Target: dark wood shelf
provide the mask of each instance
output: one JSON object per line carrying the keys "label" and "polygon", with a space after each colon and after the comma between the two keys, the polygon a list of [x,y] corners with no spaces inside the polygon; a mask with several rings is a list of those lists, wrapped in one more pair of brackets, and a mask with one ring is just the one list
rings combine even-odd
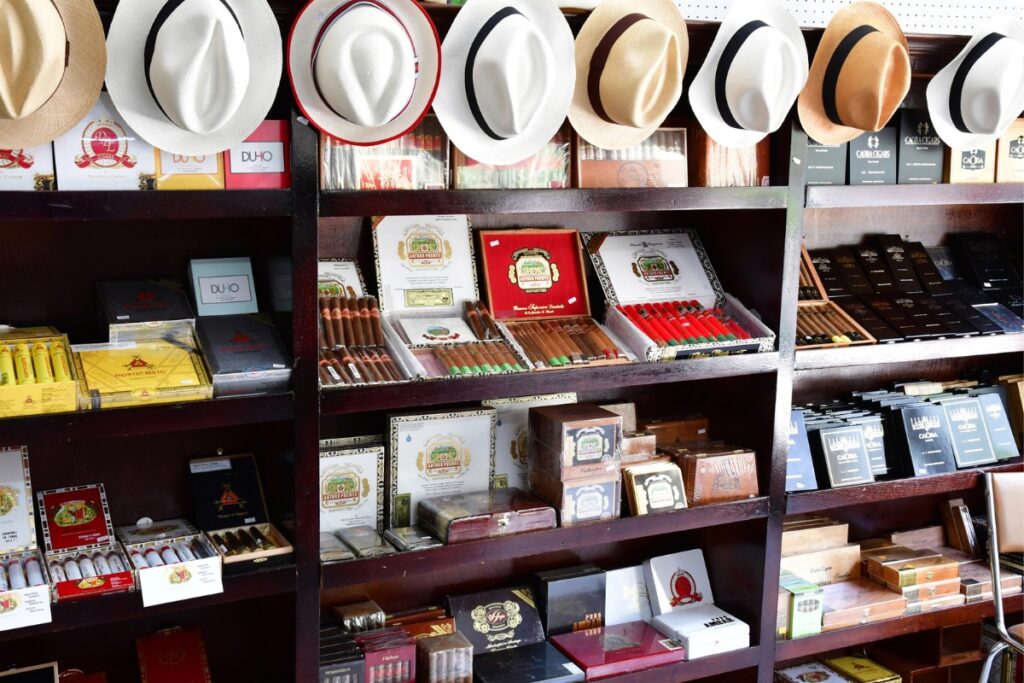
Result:
{"label": "dark wood shelf", "polygon": [[554,392],[596,390],[623,387],[660,384],[775,372],[778,368],[778,352],[756,354],[745,354],[659,363],[642,362],[612,366],[558,370],[548,370],[481,377],[429,380],[328,390],[322,392],[321,413],[335,415],[389,409],[398,409],[483,400],[502,397],[526,396]]}
{"label": "dark wood shelf", "polygon": [[0,420],[0,443],[15,442],[22,436],[34,434],[59,434],[67,441],[127,437],[291,420],[293,413],[292,393],[274,395],[216,399],[205,401],[198,401],[69,413],[59,413]]}
{"label": "dark wood shelf", "polygon": [[741,209],[785,209],[787,204],[787,187],[716,188],[674,188],[521,190],[419,190],[322,192],[320,198],[320,217],[343,216],[371,216],[379,214],[382,206],[388,206],[388,215],[451,214],[467,213],[474,214],[671,211]]}
{"label": "dark wood shelf", "polygon": [[[807,657],[830,651],[864,644],[951,625],[980,621],[994,615],[994,602],[988,601],[939,610],[923,614],[909,615],[889,620],[843,629],[795,640],[783,641],[776,644],[776,662],[784,662],[803,657]],[[1016,595],[1004,599],[1004,608],[1007,613],[1018,613],[1024,610],[1024,596]]]}
{"label": "dark wood shelf", "polygon": [[322,575],[324,588],[336,588],[427,573],[439,568],[534,556],[591,545],[610,543],[766,518],[768,513],[768,498],[761,497],[744,501],[684,509],[676,512],[626,518],[574,527],[560,528],[463,543],[425,550],[401,553],[386,557],[361,559],[323,564]]}
{"label": "dark wood shelf", "polygon": [[610,683],[681,683],[698,680],[707,677],[734,672],[758,666],[760,648],[756,646],[732,652],[681,662],[673,665],[613,676],[601,679]]}
{"label": "dark wood shelf", "polygon": [[64,191],[42,192],[5,192],[0,207],[0,221],[82,221],[218,219],[231,218],[289,217],[292,213],[292,192],[288,190],[226,190],[194,191],[176,190],[172,191]]}
{"label": "dark wood shelf", "polygon": [[863,486],[847,487],[789,494],[786,503],[786,515],[816,513],[856,505],[969,490],[979,484],[986,472],[996,473],[1022,471],[1022,459],[1018,458],[995,465],[945,474],[877,482]]}
{"label": "dark wood shelf", "polygon": [[806,193],[806,208],[861,208],[899,206],[925,206],[971,204],[1003,204],[1024,202],[1024,183],[990,183],[984,184],[889,185],[885,186],[808,186]]}
{"label": "dark wood shelf", "polygon": [[1008,353],[1024,353],[1024,334],[1001,334],[986,336],[868,345],[797,351],[795,357],[795,367],[796,371],[836,368],[865,365],[877,365],[931,360],[992,355]]}
{"label": "dark wood shelf", "polygon": [[146,608],[142,604],[141,593],[137,592],[94,598],[52,605],[52,623],[20,629],[0,631],[0,643],[73,629],[122,622],[136,618],[167,614],[192,609],[207,609],[214,606],[267,597],[295,591],[296,566],[290,565],[266,570],[223,577],[224,593]]}

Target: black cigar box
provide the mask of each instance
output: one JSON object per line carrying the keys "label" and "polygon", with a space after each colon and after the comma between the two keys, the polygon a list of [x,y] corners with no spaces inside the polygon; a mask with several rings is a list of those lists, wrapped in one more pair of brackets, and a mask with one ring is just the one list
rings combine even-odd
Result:
{"label": "black cigar box", "polygon": [[544,641],[502,652],[486,654],[475,654],[473,662],[474,683],[577,683],[585,680],[584,672],[549,642]]}
{"label": "black cigar box", "polygon": [[956,397],[939,401],[944,412],[949,429],[954,456],[958,468],[966,468],[997,463],[994,447],[988,431],[980,400],[975,397]]}
{"label": "black cigar box", "polygon": [[942,182],[944,166],[945,146],[935,131],[930,120],[927,109],[900,109],[899,114],[899,155],[898,184],[934,184]]}
{"label": "black cigar box", "polygon": [[536,593],[545,630],[548,637],[555,635],[599,627],[604,624],[606,578],[604,571],[593,565],[581,566],[536,573]]}
{"label": "black cigar box", "polygon": [[863,327],[880,343],[886,343],[903,340],[903,336],[899,333],[861,300],[857,298],[836,299],[835,303]]}
{"label": "black cigar box", "polygon": [[895,126],[887,126],[876,132],[867,132],[849,142],[849,185],[889,185],[897,183],[897,134]]}
{"label": "black cigar box", "polygon": [[809,186],[816,185],[846,185],[847,157],[849,147],[848,143],[834,145],[822,144],[808,137],[807,141],[805,183]]}
{"label": "black cigar box", "polygon": [[1014,459],[1020,455],[1009,419],[1004,400],[1002,387],[992,387],[990,391],[975,391],[971,394],[976,396],[981,406],[995,455],[1000,460]]}
{"label": "black cigar box", "polygon": [[874,294],[874,289],[861,265],[856,252],[852,246],[842,246],[831,249],[832,260],[839,273],[840,277],[844,281],[847,292],[853,295]]}
{"label": "black cigar box", "polygon": [[1002,329],[977,310],[974,306],[963,298],[963,290],[952,292],[949,296],[941,298],[943,305],[952,312],[965,321],[981,335],[1002,334]]}
{"label": "black cigar box", "polygon": [[817,452],[816,464],[818,480],[828,482],[834,488],[872,483],[874,479],[870,460],[864,445],[863,427],[839,423],[834,426],[819,429],[810,434],[812,446]]}
{"label": "black cigar box", "polygon": [[456,631],[463,633],[473,645],[475,655],[508,650],[544,641],[545,635],[532,590],[528,587],[500,589],[458,596],[448,596],[447,601],[448,613],[456,619]]}
{"label": "black cigar box", "polygon": [[846,296],[850,293],[845,283],[841,277],[830,250],[824,249],[810,252],[811,260],[828,297]]}
{"label": "black cigar box", "polygon": [[878,250],[870,246],[862,246],[857,249],[857,254],[861,265],[871,285],[876,293],[888,293],[896,291],[895,280],[886,262]]}
{"label": "black cigar box", "polygon": [[814,490],[818,489],[808,437],[804,414],[801,410],[793,409],[791,413],[788,441],[788,447],[786,465],[786,492],[792,492]]}
{"label": "black cigar box", "polygon": [[958,233],[950,235],[949,240],[960,258],[960,262],[966,265],[971,279],[985,291],[1003,289],[1020,290],[1021,282],[1007,256],[1007,247],[997,236],[987,233]]}
{"label": "black cigar box", "polygon": [[890,465],[887,459],[885,444],[885,434],[884,421],[881,415],[865,411],[865,415],[851,416],[844,419],[850,425],[860,426],[863,431],[864,446],[871,464],[872,473],[876,478],[883,477],[889,473]]}
{"label": "black cigar box", "polygon": [[943,304],[951,297],[947,296],[941,298],[930,296],[923,296],[916,299],[920,304],[935,316],[941,326],[944,336],[953,337],[975,336],[979,333],[976,328]]}
{"label": "black cigar box", "polygon": [[919,242],[905,242],[907,253],[918,277],[925,291],[933,296],[942,296],[950,293],[950,287],[945,281],[931,258],[927,249]]}
{"label": "black cigar box", "polygon": [[1020,317],[1024,318],[1024,294],[1021,290],[1006,289],[992,292],[989,294],[995,301],[1008,309],[1014,314]]}
{"label": "black cigar box", "polygon": [[204,316],[198,320],[196,326],[198,338],[212,379],[215,397],[249,395],[286,392],[291,378],[291,361],[277,330],[268,318],[257,315]]}
{"label": "black cigar box", "polygon": [[923,289],[916,275],[913,264],[908,254],[908,250],[900,235],[883,234],[873,237],[894,278],[896,290],[905,293],[921,293]]}
{"label": "black cigar box", "polygon": [[956,470],[955,462],[947,423],[943,409],[938,405],[921,402],[912,405],[892,407],[892,427],[889,432],[893,435],[892,442],[899,446],[904,455],[901,464],[902,473],[908,476],[924,476],[952,472]]}
{"label": "black cigar box", "polygon": [[941,335],[938,329],[938,321],[931,321],[924,316],[914,300],[908,295],[904,296],[894,296],[876,295],[869,297],[864,297],[864,301],[888,324],[906,339],[930,339]]}

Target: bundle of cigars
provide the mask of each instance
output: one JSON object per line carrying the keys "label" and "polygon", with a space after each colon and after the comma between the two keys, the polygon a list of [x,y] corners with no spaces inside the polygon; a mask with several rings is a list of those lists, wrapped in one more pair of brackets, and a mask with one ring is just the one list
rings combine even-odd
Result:
{"label": "bundle of cigars", "polygon": [[322,385],[327,386],[351,384],[366,384],[401,381],[405,378],[388,351],[381,322],[380,311],[375,297],[356,297],[351,289],[347,295],[318,297],[321,314],[319,342],[320,350],[319,374]]}

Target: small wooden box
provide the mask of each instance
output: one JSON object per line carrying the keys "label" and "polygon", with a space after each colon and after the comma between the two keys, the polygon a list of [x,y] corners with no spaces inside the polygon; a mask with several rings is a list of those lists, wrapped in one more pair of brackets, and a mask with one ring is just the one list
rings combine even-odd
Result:
{"label": "small wooden box", "polygon": [[420,526],[445,543],[457,543],[538,530],[555,528],[557,524],[555,510],[533,495],[517,488],[465,493],[424,499],[418,503],[417,519]]}
{"label": "small wooden box", "polygon": [[823,588],[824,610],[822,631],[826,632],[852,626],[880,621],[902,615],[906,612],[907,602],[905,598],[869,580],[861,579],[831,584]]}
{"label": "small wooden box", "polygon": [[699,451],[689,451],[683,455],[680,463],[686,487],[687,500],[691,506],[730,502],[756,497],[759,493],[756,460],[756,455],[752,450],[738,449],[729,452]]}
{"label": "small wooden box", "polygon": [[742,148],[728,148],[718,144],[699,127],[688,128],[689,175],[693,186],[702,187],[743,187],[766,186],[770,185],[770,154],[769,139],[766,137],[754,146]]}

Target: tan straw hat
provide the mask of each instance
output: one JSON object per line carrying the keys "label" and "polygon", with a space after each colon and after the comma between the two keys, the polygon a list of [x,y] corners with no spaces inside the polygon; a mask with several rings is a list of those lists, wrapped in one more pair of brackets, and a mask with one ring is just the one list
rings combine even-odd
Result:
{"label": "tan straw hat", "polygon": [[0,3],[0,104],[0,149],[19,149],[47,143],[64,133],[86,116],[99,97],[105,74],[106,52],[103,28],[93,0],[10,0]]}
{"label": "tan straw hat", "polygon": [[569,118],[575,130],[587,142],[604,149],[620,149],[634,146],[644,141],[660,126],[679,100],[683,90],[683,80],[688,54],[688,38],[685,20],[673,0],[604,0],[588,17],[575,40],[576,82]]}
{"label": "tan straw hat", "polygon": [[867,131],[878,131],[888,122],[907,94],[911,80],[911,69],[906,39],[895,18],[881,6],[872,2],[859,1],[842,8],[833,16],[825,30],[813,59],[807,82],[798,100],[798,113],[803,128],[812,139],[825,144],[839,144],[852,140]]}

